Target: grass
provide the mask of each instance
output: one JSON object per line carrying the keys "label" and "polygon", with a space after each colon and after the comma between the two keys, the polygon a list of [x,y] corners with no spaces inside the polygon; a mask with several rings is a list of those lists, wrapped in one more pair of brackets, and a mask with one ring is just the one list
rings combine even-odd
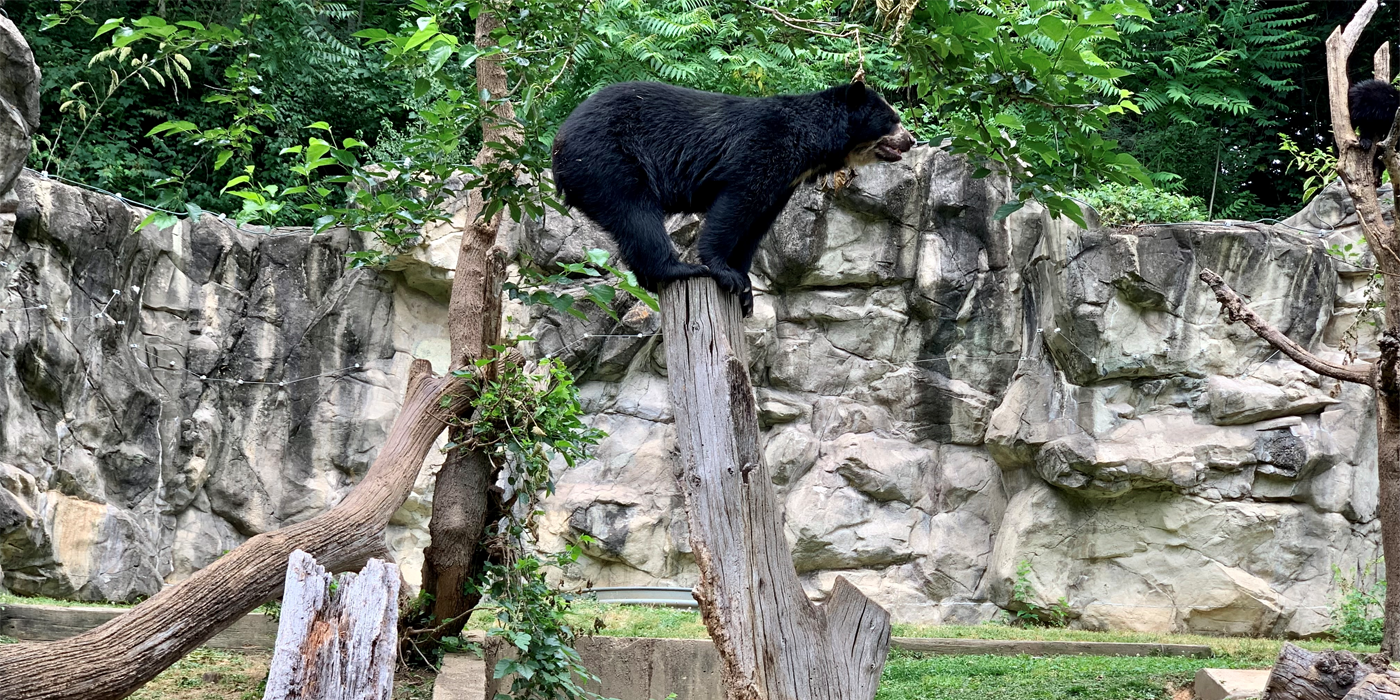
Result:
{"label": "grass", "polygon": [[129,697],[133,700],[260,700],[262,696],[261,685],[267,673],[270,652],[241,652],[199,648],[187,655]]}
{"label": "grass", "polygon": [[[130,696],[130,700],[260,700],[263,696],[263,682],[266,677],[272,652],[265,650],[237,651],[200,648],[193,651]],[[395,677],[394,700],[431,700],[434,674],[419,670],[400,670]]]}
{"label": "grass", "polygon": [[1251,664],[1229,660],[1168,657],[1122,657],[934,656],[896,651],[891,653],[880,684],[877,700],[1079,700],[1167,700],[1177,689],[1189,686],[1197,670],[1203,667],[1247,667]]}
{"label": "grass", "polygon": [[[1216,657],[1208,659],[1169,657],[1069,657],[941,656],[892,650],[882,679],[877,700],[1153,700],[1169,700],[1176,689],[1188,687],[1199,668],[1265,668],[1276,658],[1283,640],[1014,627],[997,624],[969,626],[926,626],[895,624],[894,636],[1020,640],[1125,642],[1210,645]],[[266,673],[268,652],[243,653],[201,649],[191,654],[132,696],[139,700],[255,700],[262,695],[256,688]],[[570,616],[576,629],[601,635],[676,638],[705,638],[708,634],[697,610],[608,604],[577,600]],[[396,680],[395,700],[431,700],[432,674],[401,673]],[[1309,649],[1348,648],[1356,652],[1374,652],[1376,647],[1348,647],[1324,640],[1293,642]],[[0,594],[0,603],[72,605],[76,603]],[[473,614],[468,627],[482,630],[494,623],[494,610],[482,609]],[[1,636],[0,643],[14,642]]]}
{"label": "grass", "polygon": [[63,600],[37,596],[33,597],[16,595],[0,589],[0,605],[10,604],[43,605],[66,607],[92,607],[115,608],[130,608],[135,604],[96,602]]}
{"label": "grass", "polygon": [[[998,624],[967,626],[927,626],[895,624],[894,636],[1018,640],[1127,642],[1208,645],[1216,656],[1208,659],[1173,657],[1119,657],[941,656],[892,650],[882,678],[877,700],[1137,700],[1170,700],[1179,689],[1189,688],[1199,668],[1266,668],[1275,660],[1284,640],[1271,639],[1017,627]],[[697,610],[601,604],[579,600],[574,606],[576,629],[592,629],[594,619],[602,621],[601,635],[700,638],[708,636]],[[1326,640],[1293,642],[1307,649],[1347,648],[1358,653],[1376,652],[1376,647],[1350,647]],[[481,628],[491,621],[488,613],[473,618],[474,627]]]}

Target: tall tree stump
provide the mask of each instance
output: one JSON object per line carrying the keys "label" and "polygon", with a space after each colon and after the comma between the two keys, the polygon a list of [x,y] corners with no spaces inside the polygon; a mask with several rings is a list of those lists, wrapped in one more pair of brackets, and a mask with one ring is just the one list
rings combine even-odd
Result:
{"label": "tall tree stump", "polygon": [[890,615],[843,578],[838,578],[828,601],[819,607],[808,600],[797,577],[784,531],[783,511],[761,455],[755,399],[747,367],[747,353],[738,301],[720,291],[710,278],[698,278],[672,283],[662,290],[661,303],[669,385],[681,457],[680,481],[685,498],[692,546],[702,576],[695,592],[707,626],[723,660],[722,680],[729,700],[869,700],[873,697],[887,656],[890,634]]}
{"label": "tall tree stump", "polygon": [[399,573],[396,567],[378,559],[370,559],[360,574],[346,573],[333,577],[305,551],[297,550],[291,554],[287,570],[278,634],[263,700],[392,700],[397,644]]}

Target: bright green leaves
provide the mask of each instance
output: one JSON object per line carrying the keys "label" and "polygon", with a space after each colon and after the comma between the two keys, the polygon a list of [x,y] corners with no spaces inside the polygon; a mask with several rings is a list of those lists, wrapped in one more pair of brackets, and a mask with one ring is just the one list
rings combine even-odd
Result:
{"label": "bright green leaves", "polygon": [[[579,301],[589,301],[614,320],[619,319],[611,306],[619,289],[637,298],[654,311],[660,310],[654,296],[639,286],[634,274],[609,264],[609,252],[599,249],[592,249],[586,252],[586,262],[561,264],[559,273],[547,273],[533,266],[527,257],[521,261],[519,281],[507,281],[503,286],[510,299],[519,301],[526,305],[546,305],[561,313],[565,313],[586,321],[586,313],[577,306]],[[612,284],[583,284],[581,297],[557,291],[584,278],[603,278],[605,272],[613,275]]]}
{"label": "bright green leaves", "polygon": [[1062,193],[1093,182],[1149,182],[1138,161],[1118,151],[1118,144],[1101,136],[1112,117],[1139,110],[1117,83],[1128,72],[1101,58],[1101,48],[1122,41],[1117,25],[1122,17],[1150,18],[1149,7],[1138,1],[1067,0],[1063,2],[979,2],[967,5],[931,1],[915,9],[899,41],[917,98],[906,117],[927,137],[951,139],[952,150],[998,166],[1013,176],[1016,201],[998,209],[997,217],[1009,216],[1030,198],[1044,203],[1052,215],[1065,215],[1083,224],[1077,205]]}

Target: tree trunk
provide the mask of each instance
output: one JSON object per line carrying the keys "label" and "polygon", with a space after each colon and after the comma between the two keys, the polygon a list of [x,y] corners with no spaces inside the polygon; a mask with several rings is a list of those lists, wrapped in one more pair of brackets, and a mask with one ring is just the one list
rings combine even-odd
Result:
{"label": "tree trunk", "polygon": [[[498,472],[490,457],[480,451],[457,449],[450,450],[435,481],[432,513],[429,525],[431,545],[424,551],[423,590],[433,596],[433,617],[438,637],[456,635],[479,600],[466,594],[464,585],[490,554],[480,545],[487,524],[499,518],[501,506],[492,489]],[[466,369],[490,354],[490,346],[499,343],[501,324],[501,286],[505,277],[506,263],[504,255],[495,245],[501,218],[500,212],[484,222],[480,217],[486,204],[479,190],[472,190],[453,214],[450,226],[462,232],[449,306],[448,327],[452,370]],[[483,143],[518,140],[510,104],[501,103],[492,107],[494,118],[483,122]],[[507,78],[499,58],[483,58],[476,61],[478,90],[486,90],[497,99],[507,94]],[[479,13],[475,28],[475,44],[484,50],[495,45],[490,32],[503,26],[497,16],[489,12]],[[484,145],[473,162],[480,166],[494,160],[497,152]],[[454,432],[454,444],[464,435]]]}
{"label": "tree trunk", "polygon": [[729,700],[871,700],[888,654],[890,615],[843,578],[838,578],[827,602],[818,608],[808,600],[795,572],[783,524],[783,510],[761,456],[754,396],[747,368],[747,352],[738,300],[720,292],[712,279],[699,278],[672,283],[662,290],[661,301],[670,393],[681,457],[680,483],[685,496],[692,546],[702,577],[695,591],[707,626],[723,660],[722,679]]}
{"label": "tree trunk", "polygon": [[[1378,0],[1367,0],[1343,29],[1339,26],[1327,40],[1327,67],[1329,100],[1334,136],[1338,149],[1337,170],[1353,200],[1368,246],[1384,279],[1385,330],[1381,334],[1381,352],[1371,383],[1377,399],[1379,505],[1377,515],[1380,522],[1387,581],[1400,581],[1400,494],[1400,416],[1400,387],[1396,383],[1397,363],[1400,359],[1400,340],[1395,335],[1400,328],[1400,284],[1392,284],[1400,278],[1400,242],[1391,223],[1382,216],[1372,163],[1378,151],[1382,156],[1396,186],[1400,168],[1394,149],[1397,138],[1393,135],[1369,149],[1361,149],[1350,120],[1347,92],[1350,84],[1347,72],[1348,59],[1357,41],[1378,8]],[[1400,651],[1400,585],[1387,587],[1382,652],[1392,655]],[[1390,82],[1390,49],[1388,41],[1373,55],[1373,78]],[[1400,197],[1393,204],[1400,215]]]}
{"label": "tree trunk", "polygon": [[291,555],[286,574],[279,629],[263,700],[392,700],[397,644],[398,601],[400,574],[396,566],[371,558],[359,575],[345,572],[334,578],[308,554],[298,549]]}
{"label": "tree trunk", "polygon": [[281,591],[287,559],[297,549],[305,550],[333,571],[359,568],[371,556],[386,556],[383,529],[408,496],[423,461],[448,419],[456,417],[471,400],[462,382],[432,375],[430,362],[418,359],[412,364],[404,404],[367,475],[336,507],[310,520],[256,536],[194,574],[190,579],[166,589],[126,613],[89,632],[58,642],[0,645],[0,692],[6,700],[113,700],[126,696],[196,647]]}
{"label": "tree trunk", "polygon": [[1384,670],[1387,664],[1384,660],[1375,660],[1376,666],[1371,665],[1371,660],[1364,661],[1345,651],[1311,652],[1285,642],[1266,684],[1263,700],[1341,700],[1355,686],[1369,675]]}

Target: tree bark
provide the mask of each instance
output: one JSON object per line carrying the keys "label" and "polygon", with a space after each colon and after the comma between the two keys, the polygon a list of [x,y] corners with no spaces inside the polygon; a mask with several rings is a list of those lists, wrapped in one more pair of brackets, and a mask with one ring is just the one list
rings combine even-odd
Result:
{"label": "tree bark", "polygon": [[[1377,397],[1378,462],[1379,502],[1377,515],[1381,525],[1385,572],[1387,581],[1400,581],[1400,389],[1395,382],[1395,334],[1400,328],[1400,283],[1400,245],[1393,227],[1382,215],[1372,167],[1375,151],[1361,149],[1350,121],[1347,97],[1349,85],[1346,69],[1348,60],[1357,40],[1378,8],[1378,0],[1367,0],[1344,29],[1339,27],[1327,40],[1328,88],[1334,135],[1338,150],[1338,171],[1353,201],[1368,244],[1384,281],[1385,329],[1382,333],[1382,357],[1372,385]],[[1382,652],[1393,656],[1400,651],[1400,585],[1387,588]],[[1392,126],[1392,135],[1372,148],[1379,148],[1392,175],[1396,174],[1395,130]],[[1389,48],[1386,44],[1373,58],[1374,77],[1389,82]],[[1400,200],[1395,205],[1400,213]]]}
{"label": "tree bark", "polygon": [[416,359],[411,368],[404,404],[367,475],[337,506],[310,520],[256,536],[194,574],[190,579],[166,589],[126,613],[89,632],[58,642],[0,645],[0,692],[6,700],[113,700],[126,696],[196,647],[281,591],[286,563],[293,550],[303,549],[334,571],[360,568],[369,557],[387,555],[383,534],[391,516],[406,499],[426,455],[448,420],[458,416],[471,399],[463,382],[432,375],[430,362]]}
{"label": "tree bark", "polygon": [[392,700],[397,645],[398,599],[401,578],[397,566],[372,558],[358,575],[350,572],[333,577],[307,553],[297,549],[291,556],[286,573],[279,629],[263,700]]}
{"label": "tree bark", "polygon": [[698,278],[669,284],[660,293],[671,400],[681,455],[680,483],[685,496],[692,547],[702,576],[695,592],[707,627],[723,659],[722,680],[729,700],[868,700],[873,697],[889,649],[890,615],[843,578],[838,578],[827,602],[819,607],[809,602],[796,575],[783,526],[783,512],[759,448],[755,400],[747,368],[747,352],[738,300],[720,292],[712,279]]}
{"label": "tree bark", "polygon": [[[499,520],[501,505],[492,488],[499,471],[490,456],[477,450],[456,448],[449,452],[436,478],[429,529],[431,545],[424,551],[423,590],[433,596],[433,617],[438,637],[458,634],[480,598],[467,595],[464,587],[490,554],[480,544],[488,523]],[[501,289],[507,265],[503,254],[495,245],[502,218],[499,212],[488,220],[481,219],[486,204],[479,189],[474,189],[458,202],[449,225],[462,232],[449,307],[448,327],[452,370],[470,368],[478,360],[491,356],[490,346],[499,343],[501,324]],[[492,105],[492,117],[483,121],[483,144],[519,140],[510,104],[503,102]],[[476,61],[478,90],[486,90],[495,99],[507,95],[507,77],[499,58],[481,58]],[[489,12],[479,13],[475,28],[475,44],[484,50],[495,45],[490,33],[503,25],[497,16]],[[480,167],[497,158],[496,150],[484,144],[473,162]],[[461,443],[466,438],[461,429],[453,429],[452,443]]]}
{"label": "tree bark", "polygon": [[1396,683],[1397,675],[1393,673],[1376,673],[1368,676],[1345,696],[1344,700],[1400,700],[1400,684]]}
{"label": "tree bark", "polygon": [[[1400,185],[1400,159],[1394,151],[1400,129],[1393,125],[1389,136],[1369,149],[1361,149],[1349,115],[1347,62],[1357,41],[1378,8],[1378,0],[1366,0],[1346,26],[1336,28],[1326,42],[1326,61],[1330,113],[1338,155],[1337,170],[1355,206],[1358,219],[1381,276],[1386,321],[1380,339],[1381,358],[1367,370],[1336,365],[1317,358],[1255,316],[1218,276],[1206,270],[1200,277],[1212,286],[1230,321],[1243,320],[1256,334],[1302,365],[1326,376],[1370,386],[1376,394],[1377,460],[1379,500],[1377,515],[1381,528],[1386,581],[1400,581],[1400,385],[1395,381],[1400,371],[1400,277],[1400,238],[1382,214],[1372,166],[1378,148],[1394,185]],[[1385,628],[1381,651],[1389,655],[1400,653],[1400,586],[1388,586],[1384,608]],[[1390,82],[1389,43],[1383,45],[1372,58],[1374,78]],[[1400,222],[1400,197],[1394,197],[1396,220]]]}
{"label": "tree bark", "polygon": [[1285,642],[1266,684],[1263,700],[1342,700],[1355,687],[1370,675],[1384,672],[1389,662],[1383,658],[1359,659],[1349,652],[1339,651],[1311,652]]}

